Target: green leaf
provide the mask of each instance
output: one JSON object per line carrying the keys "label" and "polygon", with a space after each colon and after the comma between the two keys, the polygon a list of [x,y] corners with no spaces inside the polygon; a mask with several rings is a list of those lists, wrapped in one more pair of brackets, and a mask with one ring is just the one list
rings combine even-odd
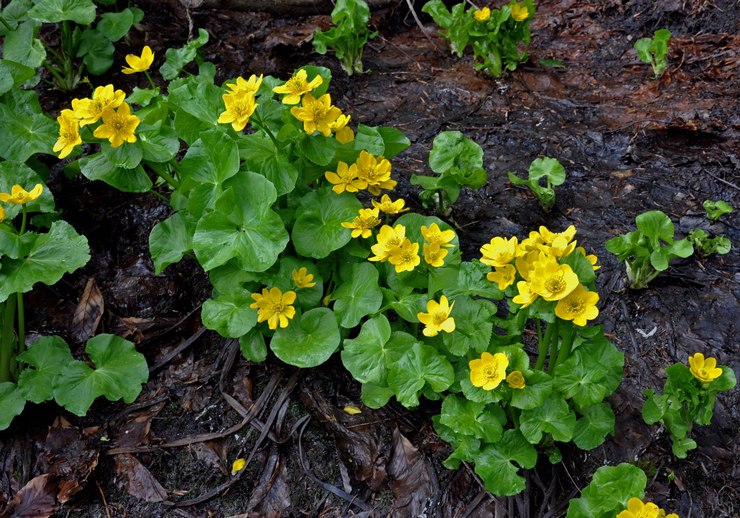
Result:
{"label": "green leaf", "polygon": [[497,288],[496,284],[486,280],[487,273],[491,271],[490,267],[478,261],[466,261],[458,265],[453,265],[431,269],[429,273],[429,293],[436,293],[442,290],[450,298],[455,298],[460,295],[477,296],[496,300],[503,299],[503,293]]}
{"label": "green leaf", "polygon": [[117,166],[109,161],[107,157],[102,153],[96,154],[84,157],[79,160],[82,174],[87,178],[91,180],[101,180],[115,188],[124,192],[148,192],[152,187],[152,182],[140,164],[132,169],[127,169]]}
{"label": "green leaf", "polygon": [[18,25],[16,29],[5,36],[3,43],[3,58],[20,64],[30,68],[35,69],[41,66],[46,58],[46,51],[40,39],[36,37],[36,33],[39,23],[26,20]]}
{"label": "green leaf", "polygon": [[343,282],[335,291],[332,297],[335,301],[334,308],[340,326],[348,329],[357,326],[363,317],[375,312],[381,307],[383,296],[379,286],[379,276],[378,271],[374,265],[365,262],[352,265],[352,274],[350,279]]}
{"label": "green leaf", "polygon": [[661,420],[666,412],[669,404],[668,395],[655,395],[652,390],[646,390],[647,399],[642,409],[642,415],[644,420],[647,424],[651,425]]}
{"label": "green leaf", "polygon": [[245,160],[243,169],[260,173],[273,183],[279,196],[293,191],[298,177],[298,170],[293,163],[283,153],[276,149],[275,145],[267,136],[260,133],[256,133],[245,136],[239,140],[239,153]]}
{"label": "green leaf", "polygon": [[267,357],[267,350],[264,338],[256,327],[240,338],[240,349],[244,357],[248,360],[257,363],[263,362]]}
{"label": "green leaf", "polygon": [[25,406],[26,400],[13,382],[2,382],[0,385],[0,431],[7,429],[10,425],[15,417],[21,414]]}
{"label": "green leaf", "polygon": [[277,329],[269,345],[278,358],[288,364],[303,368],[315,367],[325,362],[338,348],[341,340],[338,326],[334,313],[327,308],[315,308],[303,314],[300,318],[296,318],[289,323],[288,327]]}
{"label": "green leaf", "polygon": [[566,173],[564,168],[559,161],[553,158],[544,157],[535,159],[531,164],[529,170],[529,180],[537,182],[542,178],[547,178],[552,185],[557,186],[562,185],[566,178]]}
{"label": "green leaf", "polygon": [[336,152],[339,145],[334,138],[329,138],[322,135],[305,136],[296,146],[296,152],[310,162],[320,166],[326,166],[330,164],[334,158]]}
{"label": "green leaf", "polygon": [[369,408],[378,409],[386,405],[390,399],[394,394],[393,390],[385,386],[378,385],[371,383],[362,384],[361,397],[362,402]]}
{"label": "green leaf", "polygon": [[672,437],[672,451],[675,456],[680,459],[686,459],[688,451],[695,449],[697,447],[697,443],[692,439],[688,437],[683,437],[678,439]]}
{"label": "green leaf", "polygon": [[71,412],[80,416],[85,415],[95,399],[100,396],[104,396],[110,401],[121,399],[126,403],[132,403],[141,392],[141,385],[148,380],[148,368],[144,356],[135,350],[134,344],[115,335],[101,334],[89,340],[86,346],[86,351],[95,367],[91,368],[86,363],[79,361],[72,362],[63,369],[56,381],[54,388],[54,396],[57,402]]}
{"label": "green leaf", "polygon": [[0,156],[6,160],[24,162],[33,155],[37,153],[51,154],[53,146],[58,136],[58,124],[43,113],[26,114],[18,112],[17,108],[12,108],[5,104],[0,103],[0,117],[3,121],[3,130],[0,136]]}
{"label": "green leaf", "polygon": [[119,12],[109,12],[101,14],[100,19],[96,26],[96,30],[107,38],[110,42],[115,42],[126,36],[133,24],[137,22],[137,14],[142,10],[135,8],[126,8]]}
{"label": "green leaf", "polygon": [[17,88],[35,75],[35,71],[33,68],[5,59],[0,59],[0,96],[14,88]]}
{"label": "green leaf", "polygon": [[288,243],[289,239],[280,216],[270,208],[277,197],[274,185],[261,175],[247,172],[236,176],[228,182],[226,190],[216,202],[214,210],[207,213],[198,221],[193,239],[193,249],[205,272],[224,264],[235,257],[244,270],[254,272],[265,271],[275,263],[279,255]]}
{"label": "green leaf", "polygon": [[541,407],[522,411],[520,418],[520,430],[524,437],[532,444],[537,444],[541,441],[543,433],[549,433],[555,441],[569,442],[573,436],[576,423],[576,416],[570,409],[567,402],[560,398],[548,398]]}
{"label": "green leaf", "polygon": [[85,265],[90,258],[87,240],[84,236],[77,234],[73,227],[64,221],[54,221],[48,233],[38,235],[26,257],[15,259],[3,258],[3,267],[0,271],[0,301],[6,300],[10,294],[18,292],[23,293],[30,291],[38,281],[51,286],[59,281],[65,273],[70,273]]}
{"label": "green leaf", "polygon": [[429,156],[429,164],[432,170],[437,173],[442,174],[449,172],[454,168],[464,171],[469,171],[482,168],[483,164],[483,150],[477,143],[466,137],[459,131],[445,131],[438,134],[435,138]]}
{"label": "green leaf", "polygon": [[90,25],[95,20],[96,12],[96,7],[92,0],[35,0],[35,6],[28,11],[28,16],[35,20],[46,23],[56,23],[64,21],[71,21],[81,25]]}
{"label": "green leaf", "polygon": [[394,128],[388,127],[378,127],[376,129],[383,140],[384,148],[383,156],[390,160],[409,147],[411,144],[410,140],[400,131]]}
{"label": "green leaf", "polygon": [[654,250],[660,247],[660,240],[670,245],[674,240],[674,225],[670,219],[665,213],[656,210],[642,213],[635,218],[637,229],[649,239],[653,245]]}
{"label": "green leaf", "polygon": [[707,385],[707,389],[714,392],[720,392],[732,390],[736,385],[736,377],[734,372],[729,366],[719,365],[723,372],[722,375],[711,382]]}
{"label": "green leaf", "polygon": [[206,300],[203,304],[201,314],[202,321],[206,328],[216,331],[222,336],[228,338],[240,338],[257,325],[257,311],[249,307],[253,301],[247,292],[231,292],[226,294],[221,294],[214,298]]}
{"label": "green leaf", "polygon": [[489,443],[495,443],[501,439],[506,418],[500,406],[472,402],[451,394],[444,399],[441,410],[440,423],[446,426],[456,434],[473,436]]}
{"label": "green leaf", "polygon": [[418,395],[427,383],[435,391],[439,393],[447,389],[454,381],[454,371],[449,361],[439,354],[434,347],[418,343],[414,343],[411,349],[407,350],[399,360],[391,365],[388,374],[388,386],[394,390],[397,400],[406,407],[413,407],[419,404]]}
{"label": "green leaf", "polygon": [[159,275],[167,266],[179,262],[185,254],[192,250],[192,235],[196,226],[190,216],[183,213],[177,212],[165,220],[156,224],[149,235],[149,248],[155,268],[155,274]]}
{"label": "green leaf", "polygon": [[[397,300],[390,302],[390,308],[394,310],[400,317],[408,322],[414,323],[418,323],[419,321],[417,316],[419,312],[425,312],[429,298],[428,294],[413,293],[400,296]],[[394,297],[398,294],[392,290],[382,289],[386,296]]]}
{"label": "green leaf", "polygon": [[525,376],[526,382],[525,387],[521,389],[512,389],[511,407],[517,408],[525,410],[529,410],[537,408],[543,405],[546,400],[550,397],[553,389],[552,377],[546,373],[541,371],[533,371]]}
{"label": "green leaf", "polygon": [[451,314],[455,321],[456,327],[454,333],[444,333],[443,340],[450,353],[457,356],[464,356],[471,349],[478,353],[488,350],[493,328],[491,317],[497,309],[490,301],[483,299],[472,299],[466,296],[458,296],[450,300],[450,304],[454,304]]}
{"label": "green leaf", "polygon": [[330,187],[325,187],[307,193],[301,200],[300,205],[296,211],[296,220],[291,233],[292,242],[297,252],[303,256],[318,259],[323,258],[348,243],[351,239],[351,231],[341,226],[342,222],[353,220],[362,206],[355,196],[345,193],[338,195],[332,191]]}
{"label": "green leaf", "polygon": [[575,428],[573,436],[573,440],[578,447],[583,450],[590,450],[600,445],[604,442],[606,435],[614,433],[614,414],[609,404],[603,402],[586,408],[581,412],[582,416],[577,422]]}
{"label": "green leaf", "polygon": [[482,479],[487,490],[498,496],[511,496],[519,493],[525,489],[526,483],[523,477],[518,475],[518,468],[511,461],[526,469],[531,469],[536,464],[537,451],[526,441],[518,430],[507,430],[503,435],[502,440],[492,445],[487,445],[475,458],[475,471]]}
{"label": "green leaf", "polygon": [[77,50],[77,57],[84,57],[83,61],[88,72],[93,75],[101,75],[110,69],[113,63],[113,57],[115,49],[111,41],[98,31],[91,29],[83,30],[80,40],[80,44]]}
{"label": "green leaf", "polygon": [[74,361],[67,344],[60,336],[43,336],[22,353],[17,356],[17,360],[25,363],[32,367],[23,369],[18,378],[18,387],[25,399],[34,403],[40,403],[52,399],[54,382],[56,378],[68,364]]}
{"label": "green leaf", "polygon": [[198,49],[208,43],[209,39],[209,34],[205,29],[199,28],[197,38],[188,42],[181,49],[168,48],[165,54],[165,63],[159,68],[160,73],[164,79],[169,81],[177,77],[183,68],[196,58]]}
{"label": "green leaf", "polygon": [[161,163],[168,162],[175,158],[180,149],[180,142],[175,130],[167,126],[165,126],[155,131],[143,131],[138,134],[138,142],[143,154],[143,159],[149,162]]}
{"label": "green leaf", "polygon": [[105,142],[101,145],[101,152],[111,164],[118,168],[129,169],[134,169],[140,164],[143,156],[143,152],[138,141],[132,144],[126,144],[116,147],[112,147],[109,143]]}
{"label": "green leaf", "polygon": [[631,464],[623,463],[616,466],[603,466],[596,471],[591,482],[582,492],[581,497],[570,501],[566,518],[614,518],[618,513],[626,508],[627,502],[631,497],[644,498],[647,478],[644,472],[639,468]]}
{"label": "green leaf", "polygon": [[363,325],[357,338],[344,340],[341,358],[344,365],[356,380],[362,383],[379,383],[384,382],[386,375],[386,344],[389,340],[391,335],[390,325],[386,317],[382,314],[367,320]]}
{"label": "green leaf", "polygon": [[706,211],[708,220],[709,219],[712,221],[717,221],[722,215],[727,214],[733,212],[733,208],[730,204],[723,200],[718,200],[714,201],[710,200],[705,200],[703,203],[703,207]]}

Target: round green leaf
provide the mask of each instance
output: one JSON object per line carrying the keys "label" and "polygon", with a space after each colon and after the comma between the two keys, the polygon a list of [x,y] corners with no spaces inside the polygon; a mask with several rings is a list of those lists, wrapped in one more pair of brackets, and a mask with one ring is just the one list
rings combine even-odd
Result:
{"label": "round green leaf", "polygon": [[342,222],[352,221],[362,206],[355,196],[348,194],[337,195],[328,187],[308,192],[303,198],[299,207],[296,212],[296,221],[292,229],[291,238],[297,252],[303,256],[315,258],[323,258],[348,243],[351,239],[351,231],[341,226]]}
{"label": "round green leaf", "polygon": [[576,423],[576,416],[570,409],[567,402],[559,398],[549,398],[542,406],[532,409],[522,411],[520,418],[520,429],[523,436],[532,444],[537,444],[541,441],[543,433],[550,433],[555,441],[568,442],[572,438]]}
{"label": "round green leaf", "polygon": [[341,353],[341,358],[344,365],[354,378],[362,383],[380,383],[385,381],[386,372],[385,361],[385,346],[391,335],[390,325],[386,317],[382,314],[368,320],[363,324],[359,334],[355,339],[344,339],[344,347]]}
{"label": "round green leaf", "polygon": [[340,334],[336,319],[333,312],[327,308],[315,308],[290,322],[288,327],[277,329],[270,343],[270,347],[277,357],[286,363],[303,368],[314,367],[323,363],[336,351],[340,343]]}
{"label": "round green leaf", "polygon": [[35,6],[28,11],[29,17],[38,21],[46,23],[56,23],[64,21],[71,21],[81,25],[90,25],[95,20],[96,12],[96,7],[92,0],[35,0]]}
{"label": "round green leaf", "polygon": [[0,431],[7,429],[10,425],[14,417],[21,414],[25,406],[26,400],[14,383],[10,382],[0,383]]}
{"label": "round green leaf", "polygon": [[52,399],[54,380],[69,363],[74,361],[67,344],[60,336],[44,336],[34,343],[28,349],[17,356],[18,360],[31,366],[22,370],[18,380],[18,387],[26,399],[35,403],[39,403]]}
{"label": "round green leaf", "polygon": [[339,321],[339,325],[345,328],[352,328],[358,325],[362,318],[378,310],[382,304],[383,296],[378,283],[379,274],[374,264],[366,263],[355,263],[352,268],[352,275],[350,279],[344,281],[335,291],[332,297],[335,301],[334,310]]}
{"label": "round green leaf", "polygon": [[603,443],[607,435],[614,432],[614,414],[609,404],[602,402],[587,408],[582,411],[582,417],[577,421],[573,437],[573,440],[578,447],[583,450],[590,450],[598,446]]}
{"label": "round green leaf", "polygon": [[253,301],[249,295],[245,293],[232,292],[204,301],[202,308],[201,317],[204,325],[209,329],[217,331],[222,336],[228,338],[238,338],[244,335],[257,324],[257,311],[249,307]]}
{"label": "round green leaf", "polygon": [[109,161],[107,157],[102,153],[101,153],[79,159],[82,174],[87,178],[91,180],[101,180],[115,188],[124,192],[148,192],[152,187],[152,182],[140,164],[132,169],[127,169],[119,167]]}

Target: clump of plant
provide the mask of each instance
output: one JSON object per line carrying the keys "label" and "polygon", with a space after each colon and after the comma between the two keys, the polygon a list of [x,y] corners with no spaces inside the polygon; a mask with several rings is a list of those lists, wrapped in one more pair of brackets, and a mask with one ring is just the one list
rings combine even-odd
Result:
{"label": "clump of plant", "polygon": [[334,27],[326,31],[316,30],[313,39],[314,49],[321,54],[325,54],[328,49],[332,49],[345,72],[349,75],[355,73],[363,73],[362,56],[366,43],[377,36],[378,32],[372,32],[368,29],[369,17],[369,9],[365,0],[337,0],[331,15]]}
{"label": "clump of plant", "polygon": [[662,75],[667,65],[666,57],[668,50],[668,44],[671,37],[671,32],[666,29],[657,29],[652,38],[640,38],[635,42],[634,47],[639,58],[646,64],[651,65],[656,79]]}
{"label": "clump of plant", "polygon": [[556,198],[555,187],[564,184],[566,177],[566,173],[565,169],[559,161],[553,158],[543,157],[534,160],[531,164],[528,173],[528,180],[523,180],[510,171],[507,176],[513,184],[528,187],[537,198],[542,208],[545,212],[549,212],[555,204]]}
{"label": "clump of plant", "polygon": [[584,488],[579,498],[570,501],[566,518],[633,518],[679,518],[675,513],[665,515],[665,511],[652,502],[643,502],[647,480],[645,473],[638,467],[631,464],[623,463],[616,466],[603,466],[597,469],[589,485]]}
{"label": "clump of plant", "polygon": [[517,1],[513,0],[498,9],[467,7],[464,2],[454,5],[450,12],[442,0],[430,0],[423,6],[422,11],[430,15],[438,26],[442,29],[441,34],[449,42],[452,52],[461,58],[469,43],[473,50],[476,69],[492,77],[498,77],[506,70],[514,71],[520,63],[524,62],[529,58],[524,48],[530,44],[530,24],[535,14],[535,8],[532,0]]}
{"label": "clump of plant", "polygon": [[688,366],[682,363],[677,363],[666,368],[667,379],[663,389],[663,394],[659,395],[650,389],[645,389],[644,394],[647,398],[642,411],[643,418],[648,425],[661,421],[670,433],[673,454],[680,458],[686,458],[687,452],[697,447],[695,442],[690,436],[694,424],[710,425],[717,394],[735,388],[736,378],[733,370],[726,366],[718,365],[715,358],[706,357],[701,353],[696,353],[688,358]]}
{"label": "clump of plant", "polygon": [[[119,12],[106,12],[97,17],[97,8],[93,0],[77,0],[73,2],[63,2],[51,0],[12,0],[0,15],[4,22],[0,34],[5,36],[3,47],[3,58],[35,69],[43,65],[53,77],[57,87],[66,91],[73,90],[84,76],[86,72],[93,75],[100,75],[108,71],[113,63],[114,43],[124,37],[133,25],[143,19],[143,10],[128,7]],[[38,28],[45,23],[58,24],[59,46],[54,48],[38,36]]]}
{"label": "clump of plant", "polygon": [[412,175],[411,183],[422,187],[420,198],[425,207],[434,206],[439,214],[448,215],[452,206],[459,196],[462,186],[466,186],[475,189],[482,187],[488,180],[487,174],[483,166],[483,150],[479,145],[458,131],[444,131],[437,135],[433,142],[429,157],[429,164],[431,169],[440,176],[430,176]]}
{"label": "clump of plant", "polygon": [[613,238],[605,243],[607,250],[617,255],[618,259],[625,262],[626,270],[630,288],[635,289],[642,289],[647,287],[648,283],[668,268],[670,260],[678,257],[683,258],[691,256],[694,251],[692,244],[688,239],[675,240],[674,231],[674,225],[668,216],[660,211],[651,211],[640,214],[636,218],[637,230]]}
{"label": "clump of plant", "polygon": [[732,245],[730,239],[724,235],[720,235],[712,237],[702,229],[694,229],[689,232],[687,239],[693,246],[696,251],[703,257],[707,257],[714,254],[724,255],[730,252]]}
{"label": "clump of plant", "polygon": [[[74,161],[84,175],[136,193],[153,189],[148,172],[160,177],[155,191],[172,206],[172,214],[153,228],[149,247],[157,273],[188,255],[195,257],[212,280],[213,290],[200,315],[205,326],[238,341],[246,359],[262,362],[270,351],[287,364],[303,367],[318,366],[340,349],[343,364],[362,385],[362,401],[378,409],[393,398],[409,408],[418,405],[421,397],[443,401],[435,427],[455,448],[447,466],[470,460],[491,491],[501,495],[519,493],[526,483],[517,471],[533,467],[540,451],[555,462],[561,457],[557,444],[571,442],[586,450],[599,445],[613,429],[614,414],[604,399],[615,390],[622,376],[623,357],[598,328],[588,325],[598,314],[595,281],[596,258],[577,245],[574,226],[557,233],[541,227],[523,240],[496,237],[481,249],[482,260],[462,261],[457,233],[440,218],[409,212],[404,199],[391,197],[396,184],[391,159],[411,144],[397,129],[350,124],[350,116],[332,103],[329,70],[310,66],[298,68],[287,81],[268,76],[238,77],[216,86],[213,65],[201,62],[198,74],[170,80],[165,93],[137,91],[126,100],[111,84],[100,118],[83,125],[87,111],[69,110],[72,137],[75,119],[83,142],[96,143],[93,154]],[[472,146],[459,135],[445,136],[457,149],[438,148],[431,160],[444,177],[482,176],[482,163],[459,154]],[[524,349],[525,328],[538,336],[535,362]],[[510,315],[498,317],[494,301],[508,297]]]}
{"label": "clump of plant", "polygon": [[707,217],[710,221],[715,222],[722,216],[733,212],[733,207],[728,203],[723,200],[705,200],[703,203],[703,207],[706,211]]}

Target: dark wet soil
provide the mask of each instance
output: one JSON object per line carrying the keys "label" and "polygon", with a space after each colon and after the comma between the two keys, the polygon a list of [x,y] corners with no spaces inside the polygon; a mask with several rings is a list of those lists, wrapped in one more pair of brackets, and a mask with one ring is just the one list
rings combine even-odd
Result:
{"label": "dark wet soil", "polygon": [[[600,256],[601,323],[626,356],[624,381],[611,400],[617,416],[615,436],[592,452],[564,451],[564,463],[552,467],[545,459],[528,476],[528,491],[514,498],[494,498],[484,492],[467,466],[454,473],[440,466],[449,451],[431,429],[432,403],[412,412],[396,405],[350,417],[341,410],[347,404],[359,405],[359,390],[335,358],[319,370],[295,371],[271,359],[263,365],[248,365],[235,345],[201,329],[198,306],[210,295],[207,277],[188,260],[155,277],[147,249],[149,231],[169,210],[151,195],[123,195],[101,184],[55,174],[50,183],[69,221],[90,239],[93,260],[83,270],[51,288],[37,288],[31,296],[30,330],[41,334],[58,333],[73,341],[69,317],[89,277],[96,279],[106,303],[102,329],[134,339],[155,370],[134,406],[98,401],[84,420],[65,415],[77,433],[71,442],[84,452],[69,498],[56,515],[87,517],[128,516],[561,516],[598,466],[634,461],[648,472],[648,497],[682,517],[738,517],[739,391],[719,396],[712,425],[693,432],[699,447],[684,461],[673,458],[665,431],[645,425],[640,416],[643,389],[663,386],[664,367],[700,351],[739,372],[738,327],[740,220],[735,212],[711,229],[729,236],[736,248],[726,256],[678,261],[645,291],[625,291],[623,266],[603,248],[605,240],[632,229],[638,213],[658,208],[670,215],[682,235],[704,223],[702,201],[721,198],[740,208],[740,85],[738,60],[740,5],[730,0],[606,1],[550,0],[539,2],[529,64],[497,81],[474,74],[471,56],[454,60],[436,35],[428,40],[403,8],[384,9],[372,17],[381,34],[365,51],[366,75],[347,77],[332,57],[311,54],[310,34],[326,17],[279,19],[265,14],[190,10],[193,26],[206,28],[212,36],[204,55],[217,66],[219,81],[256,72],[286,77],[295,67],[311,62],[333,69],[332,97],[355,122],[400,128],[413,145],[393,162],[395,175],[415,210],[423,211],[408,180],[412,174],[430,173],[426,161],[433,137],[442,130],[459,130],[484,147],[489,183],[478,191],[465,190],[451,214],[468,259],[495,235],[522,235],[542,224],[556,230],[575,224],[579,239]],[[63,429],[57,408],[47,405],[28,409],[1,438],[0,504],[37,474],[61,469],[49,446]],[[139,1],[147,16],[131,37],[131,49],[149,43],[158,55],[188,39],[188,17],[181,4]],[[507,171],[524,173],[533,159],[543,155],[560,159],[569,174],[551,214],[544,214],[533,196],[507,182]],[[673,31],[668,71],[659,82],[633,52],[631,42],[662,27]],[[252,456],[239,477],[229,475],[232,460]],[[48,91],[44,95],[51,112],[68,101]],[[260,413],[248,426],[239,428],[247,408]],[[561,59],[565,68],[545,68],[539,59]]]}

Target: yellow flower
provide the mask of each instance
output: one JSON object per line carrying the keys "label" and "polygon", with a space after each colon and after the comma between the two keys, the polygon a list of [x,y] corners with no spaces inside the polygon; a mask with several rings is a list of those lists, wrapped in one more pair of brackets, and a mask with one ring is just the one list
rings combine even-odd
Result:
{"label": "yellow flower", "polygon": [[379,203],[375,200],[371,200],[372,205],[376,208],[378,208],[381,212],[392,215],[398,214],[409,210],[408,208],[404,208],[406,202],[401,198],[393,202],[387,194],[383,194]]}
{"label": "yellow flower", "polygon": [[486,7],[482,7],[484,8],[474,11],[473,15],[474,19],[478,22],[485,22],[490,18],[491,14],[490,8]]}
{"label": "yellow flower", "polygon": [[573,240],[576,233],[575,227],[571,225],[564,231],[560,233],[554,233],[550,231],[544,226],[540,226],[540,235],[545,243],[538,243],[537,247],[545,253],[557,259],[570,255],[576,247],[577,242]]}
{"label": "yellow flower", "polygon": [[389,161],[381,156],[377,157],[362,150],[356,162],[358,178],[367,183],[367,189],[372,195],[379,196],[382,189],[391,190],[396,186],[397,182],[391,179],[391,165]]}
{"label": "yellow flower", "polygon": [[274,287],[269,290],[263,287],[262,293],[252,293],[251,297],[256,301],[249,306],[258,309],[258,322],[262,322],[267,320],[269,328],[272,330],[277,329],[278,325],[282,328],[287,327],[289,322],[295,315],[295,308],[291,305],[295,302],[296,294],[294,291],[287,291],[283,294],[279,288]]}
{"label": "yellow flower", "polygon": [[59,127],[59,137],[53,148],[53,152],[60,152],[58,158],[66,158],[76,146],[82,143],[79,131],[79,121],[76,116],[74,111],[69,109],[63,109],[57,120]]}
{"label": "yellow flower", "polygon": [[377,243],[370,248],[375,255],[369,258],[370,261],[382,261],[387,260],[391,252],[400,247],[405,240],[405,227],[399,224],[394,227],[387,225],[383,225],[380,230],[377,237]]}
{"label": "yellow flower", "polygon": [[20,205],[33,201],[40,197],[43,191],[43,187],[40,183],[35,185],[31,191],[27,191],[18,184],[14,184],[11,189],[11,193],[0,193],[0,202],[4,202],[9,204]]}
{"label": "yellow flower", "polygon": [[545,257],[534,264],[534,269],[531,273],[531,287],[534,292],[541,296],[544,300],[549,301],[561,300],[573,291],[579,285],[579,281],[578,277],[569,265],[560,265],[553,258]]}
{"label": "yellow flower", "polygon": [[327,137],[331,135],[331,126],[338,118],[342,114],[340,109],[331,105],[331,98],[329,94],[322,95],[319,99],[315,99],[311,94],[307,93],[303,97],[301,102],[302,106],[290,108],[291,114],[298,120],[303,122],[305,132],[310,135],[317,131]]}
{"label": "yellow flower", "polygon": [[122,103],[118,109],[109,108],[102,114],[103,124],[95,129],[93,135],[97,138],[104,138],[109,140],[112,147],[119,147],[125,142],[132,143],[136,142],[137,138],[134,133],[134,131],[141,121],[137,116],[130,114],[130,106],[126,103]]}
{"label": "yellow flower", "polygon": [[258,91],[262,83],[263,75],[257,76],[253,74],[248,80],[245,80],[240,76],[235,79],[236,83],[228,83],[225,85],[229,90],[230,95],[240,92],[255,95]]}
{"label": "yellow flower", "polygon": [[388,258],[388,262],[395,266],[396,273],[400,273],[404,271],[413,271],[415,267],[419,265],[421,260],[418,253],[419,245],[418,243],[412,243],[410,240],[406,239],[401,243],[401,245],[390,252]]}
{"label": "yellow flower", "polygon": [[293,270],[291,275],[294,283],[297,288],[310,288],[315,286],[317,282],[313,282],[314,275],[309,273],[306,267],[302,267],[297,270]]}
{"label": "yellow flower", "polygon": [[503,267],[515,259],[518,254],[518,238],[515,236],[509,239],[498,237],[493,237],[488,244],[483,245],[480,249],[482,255],[481,262],[487,265],[495,267]]}
{"label": "yellow flower", "polygon": [[644,503],[638,498],[629,498],[627,505],[628,508],[617,515],[617,518],[662,518],[665,516],[665,512],[652,502]]}
{"label": "yellow flower", "polygon": [[555,310],[555,315],[563,320],[573,321],[576,326],[585,326],[587,321],[595,319],[598,315],[599,311],[596,305],[599,299],[598,293],[587,291],[584,286],[579,283],[577,287],[566,297],[558,301]]}
{"label": "yellow flower", "polygon": [[329,171],[325,172],[325,178],[333,185],[332,190],[338,194],[340,194],[345,191],[350,192],[357,192],[361,189],[363,189],[368,185],[364,181],[359,179],[357,175],[357,168],[355,164],[349,166],[344,162],[340,161],[338,164],[336,173]]}
{"label": "yellow flower", "polygon": [[222,95],[226,110],[220,114],[217,122],[223,124],[231,124],[234,131],[240,131],[245,128],[251,116],[258,105],[255,102],[254,94],[240,90],[234,93]]}
{"label": "yellow flower", "polygon": [[717,367],[716,359],[711,357],[705,358],[703,354],[698,352],[688,358],[691,374],[697,379],[704,383],[708,383],[721,376],[723,372],[722,369]]}
{"label": "yellow flower", "polygon": [[421,323],[425,324],[423,331],[424,335],[430,337],[436,336],[441,331],[452,333],[455,329],[455,323],[454,318],[450,316],[454,303],[449,304],[447,297],[442,295],[439,302],[430,299],[427,304],[427,313],[421,312],[417,313],[417,317]]}
{"label": "yellow flower", "polygon": [[140,57],[133,54],[128,54],[125,59],[129,67],[123,67],[122,72],[125,74],[130,74],[143,72],[149,69],[153,62],[154,54],[149,46],[144,46]]}
{"label": "yellow flower", "polygon": [[381,223],[379,217],[379,211],[376,207],[372,209],[366,208],[359,210],[358,216],[351,222],[342,222],[341,227],[352,229],[351,237],[354,238],[360,237],[367,238],[372,235],[372,229]]}
{"label": "yellow flower", "polygon": [[595,271],[601,268],[601,266],[597,265],[598,260],[597,256],[592,254],[588,255],[583,247],[576,247],[576,249],[575,250],[582,254],[591,264],[594,271]]}
{"label": "yellow flower", "polygon": [[102,116],[105,111],[110,108],[117,108],[123,104],[126,96],[122,90],[115,90],[112,84],[98,87],[94,90],[92,99],[72,99],[72,108],[80,122],[79,123],[80,127],[97,122]]}
{"label": "yellow flower", "polygon": [[[524,280],[529,281],[530,279],[536,263],[544,257],[542,252],[539,250],[524,251],[523,247],[519,245],[515,264],[516,268],[519,274]],[[523,255],[517,255],[521,252]]]}
{"label": "yellow flower", "polygon": [[338,117],[336,121],[330,125],[331,129],[335,133],[335,138],[340,144],[345,144],[353,141],[355,137],[353,130],[347,125],[351,116],[343,114]]}
{"label": "yellow flower", "polygon": [[2,223],[4,221],[5,217],[5,212],[4,208],[0,206],[0,223]]}
{"label": "yellow flower", "polygon": [[483,352],[481,358],[469,361],[470,375],[471,384],[484,390],[494,390],[506,377],[506,370],[509,364],[509,360],[505,353],[497,353],[493,355],[487,352]]}
{"label": "yellow flower", "polygon": [[312,91],[323,83],[322,77],[318,75],[309,82],[307,82],[307,72],[303,69],[299,69],[296,74],[282,85],[273,88],[273,92],[280,94],[287,94],[282,100],[282,104],[298,104],[301,100],[302,95]]}
{"label": "yellow flower", "polygon": [[440,267],[444,266],[444,258],[448,255],[448,251],[446,248],[442,248],[439,243],[429,244],[424,242],[423,247],[424,259],[426,263],[433,267]]}
{"label": "yellow flower", "polygon": [[526,385],[525,380],[521,372],[517,370],[513,370],[506,378],[506,381],[509,387],[513,389],[523,389]]}
{"label": "yellow flower", "polygon": [[526,20],[529,16],[529,12],[528,8],[524,5],[520,3],[516,3],[511,6],[511,16],[515,21],[520,22]]}
{"label": "yellow flower", "polygon": [[504,290],[513,284],[516,278],[516,269],[513,265],[507,264],[503,266],[495,267],[495,272],[489,272],[486,277],[489,281],[497,283],[499,289]]}
{"label": "yellow flower", "polygon": [[242,458],[238,458],[233,462],[231,471],[231,475],[234,475],[243,470],[246,464],[246,460]]}
{"label": "yellow flower", "polygon": [[425,240],[431,245],[438,244],[440,247],[447,248],[455,247],[450,243],[455,237],[454,231],[450,229],[442,231],[436,223],[432,223],[429,227],[421,226],[421,233]]}
{"label": "yellow flower", "polygon": [[538,294],[532,291],[530,282],[524,281],[518,281],[517,284],[518,294],[512,300],[514,303],[520,305],[521,309],[525,308],[534,302],[538,298]]}

